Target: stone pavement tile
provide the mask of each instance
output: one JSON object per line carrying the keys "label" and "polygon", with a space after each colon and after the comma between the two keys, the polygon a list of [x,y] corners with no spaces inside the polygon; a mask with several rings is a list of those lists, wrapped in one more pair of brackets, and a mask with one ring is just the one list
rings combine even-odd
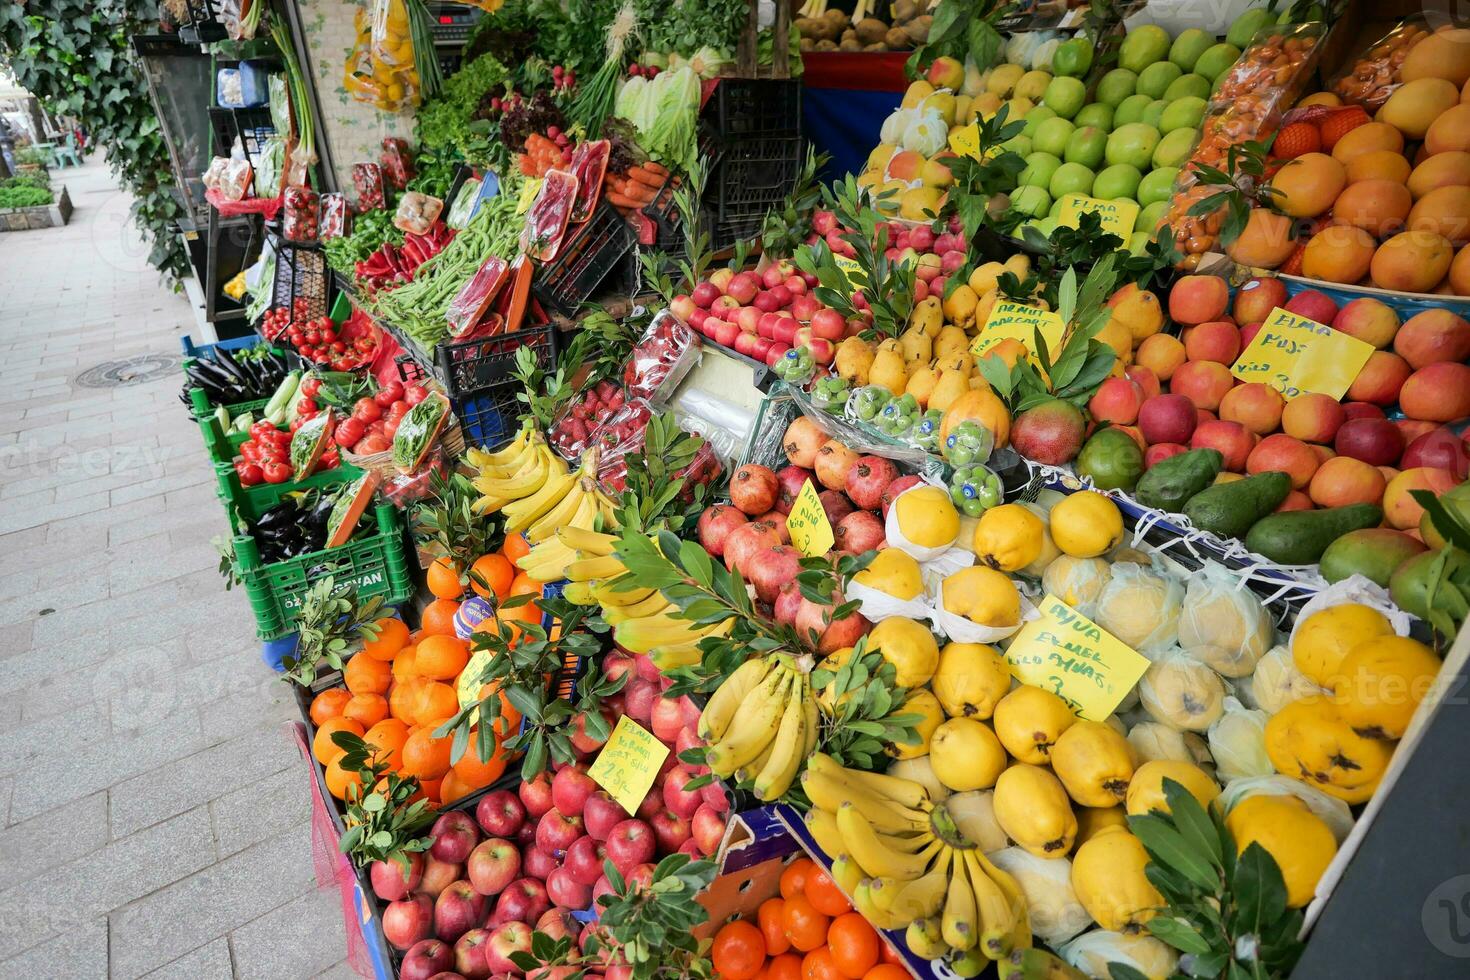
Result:
{"label": "stone pavement tile", "polygon": [[188,664],[187,650],[182,640],[175,638],[144,647],[118,647],[106,651],[104,656],[94,667],[57,673],[33,686],[14,693],[7,699],[17,703],[26,722],[77,709],[94,701],[101,701],[111,709],[109,721],[114,728],[126,729],[139,727],[139,720],[165,716],[173,705],[171,676]]}
{"label": "stone pavement tile", "polygon": [[[56,935],[64,934],[131,901],[158,894],[161,889],[214,864],[216,858],[206,807],[198,809],[109,845],[47,873],[45,890],[23,885],[0,892],[0,959],[11,957]],[[178,926],[162,918],[152,924],[168,923],[167,932]]]}
{"label": "stone pavement tile", "polygon": [[5,867],[7,883],[13,886],[27,881],[50,869],[70,862],[104,846],[109,841],[106,792],[100,792],[73,804],[39,816],[0,831],[0,867]]}
{"label": "stone pavement tile", "polygon": [[0,963],[0,979],[31,980],[41,977],[104,977],[108,967],[108,933],[106,920],[99,916],[80,923],[61,934],[27,950],[19,955]]}
{"label": "stone pavement tile", "polygon": [[[109,491],[69,499],[61,502],[50,501],[43,503],[8,506],[0,513],[0,534],[21,530],[80,514],[93,512],[108,507]],[[54,496],[54,491],[43,491],[47,495]],[[21,501],[37,495],[27,495],[27,498],[16,498]]]}
{"label": "stone pavement tile", "polygon": [[178,594],[174,579],[146,588],[125,596],[97,600],[71,608],[58,608],[56,612],[37,621],[35,637],[37,643],[50,643],[72,634],[86,635],[105,628],[111,623],[143,613],[158,617],[176,602]]}
{"label": "stone pavement tile", "polygon": [[0,827],[9,826],[9,809],[14,787],[14,778],[9,776],[0,777]]}
{"label": "stone pavement tile", "polygon": [[230,856],[250,846],[300,825],[310,818],[310,779],[305,763],[298,759],[279,772],[234,790],[211,801],[209,806],[213,822],[216,844],[222,858]]}
{"label": "stone pavement tile", "polygon": [[282,977],[308,977],[338,961],[345,947],[344,926],[336,888],[319,889],[312,887],[295,899],[233,931],[230,936],[239,980],[275,980]]}
{"label": "stone pavement tile", "polygon": [[4,661],[17,654],[29,649],[33,630],[32,622],[28,620],[15,623],[0,625],[0,661]]}
{"label": "stone pavement tile", "polygon": [[117,489],[110,493],[110,504],[114,507],[120,507],[135,501],[172,491],[208,484],[213,492],[214,480],[214,472],[196,467],[176,474],[146,481]]}
{"label": "stone pavement tile", "polygon": [[219,936],[284,904],[312,885],[314,876],[309,833],[305,825],[280,836],[263,842],[144,897],[110,914],[112,977],[129,980],[177,957],[208,939]]}
{"label": "stone pavement tile", "polygon": [[228,938],[220,937],[145,975],[145,980],[234,980]]}
{"label": "stone pavement tile", "polygon": [[361,975],[356,972],[345,958],[315,976],[314,980],[362,980]]}
{"label": "stone pavement tile", "polygon": [[48,761],[60,761],[95,744],[108,723],[105,704],[89,703],[80,707],[68,717],[66,726],[59,726],[49,718],[26,722],[6,733],[6,752],[0,755],[0,774],[15,774]]}

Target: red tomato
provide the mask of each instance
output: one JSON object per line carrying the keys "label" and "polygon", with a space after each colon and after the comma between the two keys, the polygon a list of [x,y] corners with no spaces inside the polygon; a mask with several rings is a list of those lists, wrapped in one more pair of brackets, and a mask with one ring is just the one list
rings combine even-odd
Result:
{"label": "red tomato", "polygon": [[317,403],[310,397],[305,397],[298,399],[296,406],[296,410],[298,414],[315,413],[318,409]]}
{"label": "red tomato", "polygon": [[374,402],[382,409],[390,409],[393,404],[397,400],[394,396],[392,391],[388,389],[383,389],[376,393],[373,397]]}
{"label": "red tomato", "polygon": [[260,446],[253,440],[248,440],[240,446],[240,456],[247,462],[257,462],[260,458]]}
{"label": "red tomato", "polygon": [[413,385],[405,388],[404,395],[404,400],[411,406],[415,405],[424,400],[428,395],[428,391],[424,387],[417,385]]}
{"label": "red tomato", "polygon": [[300,393],[307,398],[315,398],[319,391],[322,383],[321,379],[313,376],[303,380],[300,387]]}
{"label": "red tomato", "polygon": [[372,422],[382,418],[382,409],[371,397],[365,397],[358,400],[354,405],[352,415],[364,422]]}
{"label": "red tomato", "polygon": [[289,432],[294,433],[310,419],[306,416],[302,415],[292,421]]}
{"label": "red tomato", "polygon": [[365,435],[366,427],[359,419],[349,417],[337,425],[334,435],[334,440],[339,446],[350,448]]}
{"label": "red tomato", "polygon": [[269,483],[278,484],[288,481],[292,474],[292,468],[284,462],[272,462],[266,464],[262,469],[265,480]]}
{"label": "red tomato", "polygon": [[264,478],[262,467],[255,463],[251,462],[238,467],[237,473],[243,486],[252,486],[261,483]]}

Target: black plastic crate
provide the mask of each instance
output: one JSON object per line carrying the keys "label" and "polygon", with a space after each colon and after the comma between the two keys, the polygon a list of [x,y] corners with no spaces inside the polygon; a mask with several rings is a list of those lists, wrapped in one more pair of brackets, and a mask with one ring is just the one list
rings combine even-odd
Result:
{"label": "black plastic crate", "polygon": [[564,316],[573,316],[631,251],[635,240],[634,232],[622,215],[604,200],[600,200],[591,217],[567,233],[557,258],[538,267],[532,289],[547,308]]}
{"label": "black plastic crate", "polygon": [[802,86],[800,80],[723,78],[719,81],[711,98],[704,108],[703,119],[722,143],[765,137],[800,137],[802,130]]}
{"label": "black plastic crate", "polygon": [[[461,432],[466,446],[495,446],[508,440],[517,430],[519,416],[525,405],[516,398],[522,388],[519,382],[513,378],[468,394],[451,396],[451,409],[461,428]],[[396,359],[400,377],[406,383],[422,380],[430,375],[420,363],[410,355],[405,354]]]}
{"label": "black plastic crate", "polygon": [[324,255],[319,247],[286,243],[276,240],[276,266],[271,307],[284,307],[295,316],[295,300],[304,298],[307,302],[306,320],[326,316],[330,303],[332,286]]}
{"label": "black plastic crate", "polygon": [[452,398],[474,392],[511,378],[518,350],[528,346],[537,348],[538,362],[548,366],[555,352],[555,331],[549,323],[538,327],[523,327],[514,333],[457,341],[441,341],[435,350],[436,374]]}
{"label": "black plastic crate", "polygon": [[803,139],[799,136],[754,139],[728,146],[712,173],[705,201],[713,210],[716,221],[723,225],[746,219],[760,219],[773,206],[784,200],[794,188],[802,167],[805,152]]}
{"label": "black plastic crate", "polygon": [[185,0],[183,7],[185,15],[180,21],[179,38],[187,43],[205,43],[224,40],[229,36],[223,18],[224,0]]}

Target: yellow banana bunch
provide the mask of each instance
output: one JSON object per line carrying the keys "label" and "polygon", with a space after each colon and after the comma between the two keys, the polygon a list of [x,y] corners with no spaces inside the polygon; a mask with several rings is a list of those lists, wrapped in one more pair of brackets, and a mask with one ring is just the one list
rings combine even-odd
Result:
{"label": "yellow banana bunch", "polygon": [[521,462],[523,455],[540,437],[538,431],[527,420],[511,441],[499,450],[492,452],[483,449],[471,448],[467,450],[466,457],[469,463],[479,471],[479,475],[495,477],[511,475]]}
{"label": "yellow banana bunch", "polygon": [[[697,731],[710,743],[705,758],[712,771],[723,778],[737,777],[739,782],[751,784],[757,797],[764,801],[776,800],[789,791],[815,743],[818,717],[808,674],[786,657],[778,655],[747,660],[711,696],[700,719]],[[728,628],[729,620],[714,629]]]}
{"label": "yellow banana bunch", "polygon": [[[494,468],[473,478],[472,483],[482,496],[475,505],[479,513],[496,513],[529,500],[549,499],[552,504],[559,499],[572,480],[565,462],[538,439],[528,445],[514,463],[515,469],[506,475],[497,475]],[[523,524],[506,532],[515,533],[525,528]],[[563,488],[559,495],[555,490],[559,486]]]}

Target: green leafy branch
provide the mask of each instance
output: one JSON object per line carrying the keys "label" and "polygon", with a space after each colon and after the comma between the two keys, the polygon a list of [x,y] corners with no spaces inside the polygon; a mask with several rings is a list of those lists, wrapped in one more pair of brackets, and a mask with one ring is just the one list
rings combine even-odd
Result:
{"label": "green leafy branch", "polygon": [[707,956],[708,942],[695,939],[694,929],[708,921],[708,912],[697,898],[708,889],[719,870],[715,862],[706,859],[694,860],[687,854],[676,854],[663,858],[654,869],[650,883],[645,885],[625,879],[608,860],[603,869],[614,891],[600,898],[599,928],[589,942],[587,953],[595,956],[605,943],[607,949],[621,957],[631,967],[634,980],[651,980],[655,978],[699,978],[703,980],[714,977],[714,968]]}
{"label": "green leafy branch", "polygon": [[[542,430],[548,429],[560,411],[577,393],[571,379],[583,368],[580,358],[559,357],[554,372],[549,372],[541,366],[536,347],[524,345],[516,349],[513,372],[522,385],[522,389],[516,393],[516,400],[526,406],[525,415],[529,415]],[[588,343],[583,333],[578,332],[566,354],[575,352],[578,356]]]}
{"label": "green leafy branch", "polygon": [[1224,170],[1196,162],[1190,168],[1201,188],[1221,188],[1194,201],[1186,213],[1192,217],[1205,217],[1224,207],[1227,212],[1220,231],[1220,241],[1227,245],[1233,243],[1245,229],[1252,208],[1260,207],[1279,212],[1279,192],[1266,183],[1269,151],[1279,133],[1273,132],[1262,141],[1247,141],[1229,146]]}
{"label": "green leafy branch", "polygon": [[[977,119],[979,159],[961,155],[947,162],[955,182],[949,192],[946,210],[958,215],[968,240],[973,240],[983,226],[1001,224],[1005,214],[1013,213],[1020,217],[1020,212],[992,212],[993,203],[999,194],[1007,194],[1015,189],[1020,175],[1026,167],[1025,159],[1012,150],[1004,148],[1004,144],[1024,131],[1024,121],[1009,119],[1009,105],[1002,105],[998,111],[988,119]],[[951,279],[963,281],[960,275]]]}
{"label": "green leafy branch", "polygon": [[334,576],[326,576],[307,588],[293,622],[299,634],[299,640],[295,653],[283,659],[283,679],[308,688],[315,682],[317,673],[324,665],[340,671],[355,644],[377,637],[380,629],[375,623],[385,606],[381,595],[359,602],[356,588],[350,585],[337,586]]}
{"label": "green leafy branch", "polygon": [[[776,256],[796,255],[811,230],[811,218],[822,199],[822,187],[817,175],[831,158],[826,152],[819,152],[809,144],[800,170],[791,191],[781,203],[768,211],[762,223],[761,241],[764,254]],[[736,241],[736,249],[748,247],[744,241]],[[730,266],[738,271],[744,262]]]}
{"label": "green leafy branch", "polygon": [[684,431],[671,413],[654,413],[645,427],[643,446],[625,455],[626,487],[621,496],[618,512],[619,525],[643,534],[666,527],[677,532],[692,526],[719,488],[716,483],[692,482],[678,473],[693,462],[705,445],[704,438]]}
{"label": "green leafy branch", "polygon": [[909,77],[918,77],[924,67],[943,56],[964,62],[968,53],[979,70],[987,69],[999,60],[1004,43],[995,25],[1009,4],[1007,0],[941,0],[932,9],[933,19],[925,42],[917,47],[904,65]]}
{"label": "green leafy branch", "polygon": [[[365,867],[376,861],[395,861],[407,876],[410,867],[408,854],[425,852],[433,842],[426,832],[438,816],[426,798],[412,799],[421,789],[418,779],[394,772],[361,737],[349,731],[338,731],[331,734],[332,742],[344,751],[340,764],[343,769],[359,774],[360,785],[348,785],[346,805],[346,830],[339,841],[339,849],[359,867]],[[365,794],[362,787],[373,787]]]}
{"label": "green leafy branch", "polygon": [[471,570],[474,561],[492,550],[493,520],[474,510],[479,494],[468,477],[455,471],[445,475],[435,468],[430,475],[430,495],[414,503],[412,510],[414,542],[431,553],[448,558],[458,567],[461,585],[468,587],[474,583],[485,589],[488,584]]}
{"label": "green leafy branch", "polygon": [[919,714],[902,711],[907,691],[896,684],[896,668],[877,652],[867,650],[867,636],[859,640],[850,656],[834,669],[826,663],[820,664],[811,672],[812,688],[822,693],[818,701],[823,716],[818,748],[846,766],[868,771],[879,769],[887,762],[886,750],[890,745],[918,745],[920,738],[916,729],[922,718]]}

